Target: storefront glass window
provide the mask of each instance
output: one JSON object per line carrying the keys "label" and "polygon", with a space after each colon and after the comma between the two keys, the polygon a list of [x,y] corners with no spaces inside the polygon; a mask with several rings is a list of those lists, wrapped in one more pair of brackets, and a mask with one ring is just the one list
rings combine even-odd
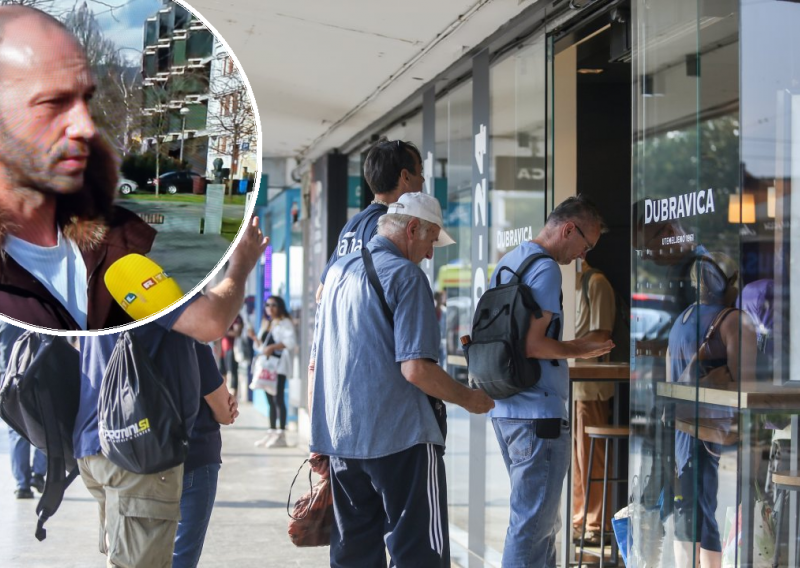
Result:
{"label": "storefront glass window", "polygon": [[[452,363],[452,356],[462,356],[458,337],[470,333],[472,313],[471,302],[471,235],[470,230],[472,198],[472,84],[469,80],[443,96],[436,103],[436,157],[434,186],[438,194],[446,190],[445,230],[456,240],[456,244],[436,250],[434,256],[434,289],[446,294],[446,348],[450,357],[447,369],[457,380],[466,381],[466,367]],[[448,408],[448,436],[445,460],[448,476],[448,500],[451,540],[467,549],[469,507],[469,473],[471,467],[469,449],[469,414],[459,406],[450,404]]]}
{"label": "storefront glass window", "polygon": [[[736,304],[741,283],[741,244],[748,225],[740,222],[742,189],[740,172],[739,9],[737,1],[707,2],[680,0],[666,4],[634,1],[635,125],[633,163],[633,255],[631,330],[635,343],[631,369],[631,435],[629,468],[631,516],[629,565],[693,566],[697,564],[720,565],[723,556],[736,566],[737,504],[741,498],[744,518],[753,510],[754,490],[760,481],[742,464],[758,451],[749,442],[739,393],[755,381],[755,340],[741,311],[725,311]],[[738,552],[740,565],[752,565],[752,539]],[[727,316],[704,348],[704,337],[721,315]],[[728,367],[733,380],[708,375],[711,369]]]}
{"label": "storefront glass window", "polygon": [[[800,5],[791,2],[742,0],[741,25],[741,173],[742,309],[750,316],[756,338],[755,381],[759,390],[772,389],[774,395],[768,400],[754,400],[748,409],[741,408],[741,428],[745,429],[742,444],[747,443],[754,449],[750,456],[743,453],[740,472],[743,507],[742,532],[751,536],[757,552],[771,557],[772,548],[759,549],[759,543],[772,547],[778,541],[777,566],[796,566],[800,560],[798,537],[798,493],[792,490],[784,501],[779,490],[798,479],[798,411],[800,407],[800,332],[800,302],[791,302],[800,278],[795,252],[799,243],[796,227],[800,226],[800,201],[791,195],[800,171],[800,68],[796,30],[800,20]],[[755,486],[764,491],[748,493],[743,490]],[[753,388],[742,383],[742,395]]]}
{"label": "storefront glass window", "polygon": [[[544,34],[490,67],[490,100],[489,141],[490,163],[489,196],[489,276],[503,255],[537,235],[545,222],[546,146],[546,44]],[[493,558],[499,563],[509,519],[509,488],[508,477],[491,422],[486,420],[486,458],[485,539],[487,560]]]}

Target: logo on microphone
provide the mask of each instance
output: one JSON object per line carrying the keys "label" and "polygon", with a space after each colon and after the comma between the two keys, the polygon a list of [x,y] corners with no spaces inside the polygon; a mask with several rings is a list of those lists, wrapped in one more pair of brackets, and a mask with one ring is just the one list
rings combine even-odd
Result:
{"label": "logo on microphone", "polygon": [[152,288],[161,282],[169,278],[168,274],[162,271],[162,272],[148,279],[141,283],[143,289],[148,290]]}
{"label": "logo on microphone", "polygon": [[132,303],[137,299],[137,295],[131,292],[132,293],[128,293],[120,303],[121,307],[126,310],[127,310],[131,303]]}

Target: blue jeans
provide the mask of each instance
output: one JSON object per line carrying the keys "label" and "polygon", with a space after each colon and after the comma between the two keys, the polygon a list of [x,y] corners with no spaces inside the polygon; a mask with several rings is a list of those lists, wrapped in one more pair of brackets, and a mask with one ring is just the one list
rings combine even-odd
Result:
{"label": "blue jeans", "polygon": [[183,486],[180,505],[181,519],[178,526],[173,557],[173,568],[193,568],[197,566],[203,547],[204,541],[215,499],[220,464],[208,464],[184,473]]}
{"label": "blue jeans", "polygon": [[556,567],[555,537],[560,527],[559,510],[563,484],[570,460],[571,438],[569,424],[562,420],[560,435],[553,439],[544,439],[536,436],[536,420],[494,418],[492,422],[500,448],[511,481],[510,508],[510,517],[502,559],[502,568]]}
{"label": "blue jeans", "polygon": [[17,489],[30,489],[30,485],[32,472],[42,476],[46,475],[47,467],[47,459],[45,454],[39,449],[34,449],[33,468],[31,468],[31,459],[30,454],[32,446],[27,440],[9,427],[9,439],[12,473],[17,485]]}

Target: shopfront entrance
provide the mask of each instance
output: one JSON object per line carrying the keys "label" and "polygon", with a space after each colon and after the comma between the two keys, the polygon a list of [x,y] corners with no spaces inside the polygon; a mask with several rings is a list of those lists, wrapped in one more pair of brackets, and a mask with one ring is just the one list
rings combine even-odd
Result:
{"label": "shopfront entrance", "polygon": [[[800,273],[791,255],[800,211],[790,192],[800,166],[800,67],[797,63],[800,4],[781,0],[565,1],[531,3],[531,10],[476,46],[346,149],[357,175],[361,154],[378,135],[408,140],[422,149],[427,191],[441,200],[446,229],[459,243],[437,251],[433,262],[423,266],[447,307],[442,312],[442,360],[456,380],[466,380],[465,363],[458,338],[469,333],[475,305],[501,257],[537,234],[555,205],[580,192],[598,204],[611,230],[588,257],[630,307],[630,367],[619,377],[611,420],[630,426],[630,440],[619,443],[612,455],[616,469],[630,481],[620,487],[611,510],[629,506],[629,566],[762,566],[777,553],[780,565],[795,566],[798,560],[798,492],[778,498],[772,469],[795,477],[798,470],[798,373],[800,310],[792,307],[791,296]],[[462,566],[499,566],[508,522],[509,482],[490,421],[450,406],[446,457],[453,561]],[[331,249],[328,211],[335,181],[318,169],[302,198],[315,239],[307,242],[309,251],[324,261]],[[565,340],[574,335],[580,266],[563,266]],[[558,540],[558,561],[563,567],[574,560],[569,509],[565,502]],[[315,290],[322,260],[307,263],[307,290]],[[701,350],[712,321],[728,307],[738,308],[729,314]],[[704,378],[714,367],[726,367],[731,375],[721,384]],[[304,295],[305,328],[314,323],[311,293]],[[330,154],[328,164],[346,166],[342,154]],[[709,361],[696,364],[701,351]]]}

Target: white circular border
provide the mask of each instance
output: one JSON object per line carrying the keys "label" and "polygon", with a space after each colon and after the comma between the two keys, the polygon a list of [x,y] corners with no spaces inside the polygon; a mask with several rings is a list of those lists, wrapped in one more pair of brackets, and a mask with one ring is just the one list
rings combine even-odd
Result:
{"label": "white circular border", "polygon": [[225,40],[208,20],[183,0],[170,0],[174,3],[182,6],[201,21],[214,35],[214,39],[222,43],[226,50],[235,63],[249,95],[255,117],[257,132],[257,146],[258,166],[256,172],[256,178],[251,200],[245,211],[242,223],[235,239],[228,248],[224,255],[206,277],[189,292],[184,294],[181,299],[152,316],[121,326],[99,330],[56,330],[48,328],[38,327],[13,319],[0,312],[0,321],[35,332],[55,336],[92,337],[124,332],[154,321],[169,314],[173,310],[178,308],[191,298],[200,293],[210,280],[214,278],[227,262],[242,238],[245,230],[251,223],[260,187],[262,167],[262,131],[260,118],[254,94],[249,80],[236,55]]}

